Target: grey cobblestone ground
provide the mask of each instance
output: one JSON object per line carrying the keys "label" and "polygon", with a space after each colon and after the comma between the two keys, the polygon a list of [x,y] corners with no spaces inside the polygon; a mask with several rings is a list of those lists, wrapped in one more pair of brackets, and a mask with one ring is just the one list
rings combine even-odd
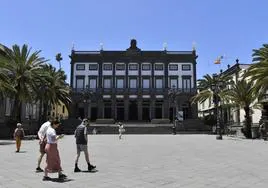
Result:
{"label": "grey cobblestone ground", "polygon": [[[90,135],[89,146],[91,159],[92,163],[97,165],[98,172],[94,173],[73,173],[75,148],[73,136],[65,136],[59,143],[60,154],[62,159],[62,166],[71,181],[63,182],[43,182],[42,179],[43,174],[34,172],[38,155],[38,140],[26,141],[23,142],[21,153],[15,153],[15,146],[13,141],[0,141],[0,187],[6,188],[31,187],[35,188],[44,187],[76,187],[121,188],[125,187],[134,188],[154,188],[158,187],[169,188],[204,188],[221,188],[225,187],[238,188],[247,188],[251,187],[258,188],[267,187],[268,179],[268,142],[257,140],[249,140],[237,139],[226,137],[222,141],[216,140],[214,135],[127,135],[120,141],[116,135]],[[80,167],[86,170],[86,165],[83,154],[81,155],[80,162]],[[50,176],[56,178],[56,173]],[[42,168],[45,164],[45,161],[43,161]]]}

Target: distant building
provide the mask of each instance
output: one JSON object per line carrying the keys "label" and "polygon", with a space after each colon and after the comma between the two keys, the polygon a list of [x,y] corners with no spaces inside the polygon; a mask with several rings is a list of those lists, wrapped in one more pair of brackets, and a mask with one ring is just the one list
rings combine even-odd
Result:
{"label": "distant building", "polygon": [[61,104],[56,105],[52,105],[50,109],[50,113],[49,111],[48,115],[53,118],[64,119],[68,119],[68,110],[65,105],[61,102],[59,103]]}
{"label": "distant building", "polygon": [[195,105],[191,106],[190,102],[190,98],[196,94],[196,51],[167,51],[166,48],[161,51],[144,51],[138,48],[136,40],[133,39],[129,48],[123,51],[107,51],[102,49],[98,51],[77,51],[73,49],[70,56],[71,60],[71,73],[72,101],[70,117],[87,117],[94,121],[97,119],[111,119],[123,121],[149,121],[153,119],[173,119],[175,113],[174,102],[169,99],[169,89],[173,87],[177,95],[175,99],[177,103],[176,111],[184,111],[184,119],[197,118],[197,108]]}
{"label": "distant building", "polygon": [[[245,113],[243,108],[237,107],[227,107],[222,110],[222,119],[225,124],[228,123],[242,123],[245,119]],[[228,66],[228,68],[220,74],[224,74],[230,76],[234,82],[235,83],[237,83],[237,81],[242,79],[244,72],[252,65],[250,64],[242,64],[237,61],[236,64],[232,66]],[[198,115],[199,117],[203,117],[213,113],[214,111],[214,104],[212,98],[208,99],[202,103],[198,103]],[[261,116],[261,110],[257,109],[252,109],[252,122],[255,123],[259,123]]]}

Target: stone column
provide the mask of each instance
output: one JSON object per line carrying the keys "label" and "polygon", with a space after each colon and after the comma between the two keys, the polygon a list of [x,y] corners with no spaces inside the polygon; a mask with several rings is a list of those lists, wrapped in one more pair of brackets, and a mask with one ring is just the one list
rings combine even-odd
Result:
{"label": "stone column", "polygon": [[129,120],[129,99],[125,100],[124,101],[124,120],[127,121]]}
{"label": "stone column", "polygon": [[150,121],[153,119],[155,119],[155,101],[156,100],[152,99],[150,105]]}
{"label": "stone column", "polygon": [[138,120],[141,121],[142,119],[142,100],[140,99],[139,98],[137,104],[138,102]]}

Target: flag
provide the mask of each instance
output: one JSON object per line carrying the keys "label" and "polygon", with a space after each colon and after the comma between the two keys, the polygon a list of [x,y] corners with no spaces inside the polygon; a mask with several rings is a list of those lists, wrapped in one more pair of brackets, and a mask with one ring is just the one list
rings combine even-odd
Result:
{"label": "flag", "polygon": [[221,64],[221,59],[223,59],[223,56],[218,57],[215,61],[214,64]]}

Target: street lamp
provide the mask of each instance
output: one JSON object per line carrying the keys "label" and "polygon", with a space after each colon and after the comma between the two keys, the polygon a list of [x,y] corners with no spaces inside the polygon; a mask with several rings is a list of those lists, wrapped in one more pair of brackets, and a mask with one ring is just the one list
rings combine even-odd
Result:
{"label": "street lamp", "polygon": [[172,89],[171,87],[168,91],[169,98],[170,98],[173,105],[172,104],[173,110],[173,121],[172,119],[173,123],[174,123],[176,112],[176,92],[175,85],[172,85]]}
{"label": "street lamp", "polygon": [[218,79],[219,75],[215,74],[213,74],[214,82],[211,86],[211,90],[213,91],[213,102],[215,106],[216,123],[216,130],[217,134],[216,139],[218,140],[222,140],[222,132],[220,122],[219,104],[219,103],[221,100],[219,96],[219,92],[220,92],[224,85],[223,81],[222,81]]}

